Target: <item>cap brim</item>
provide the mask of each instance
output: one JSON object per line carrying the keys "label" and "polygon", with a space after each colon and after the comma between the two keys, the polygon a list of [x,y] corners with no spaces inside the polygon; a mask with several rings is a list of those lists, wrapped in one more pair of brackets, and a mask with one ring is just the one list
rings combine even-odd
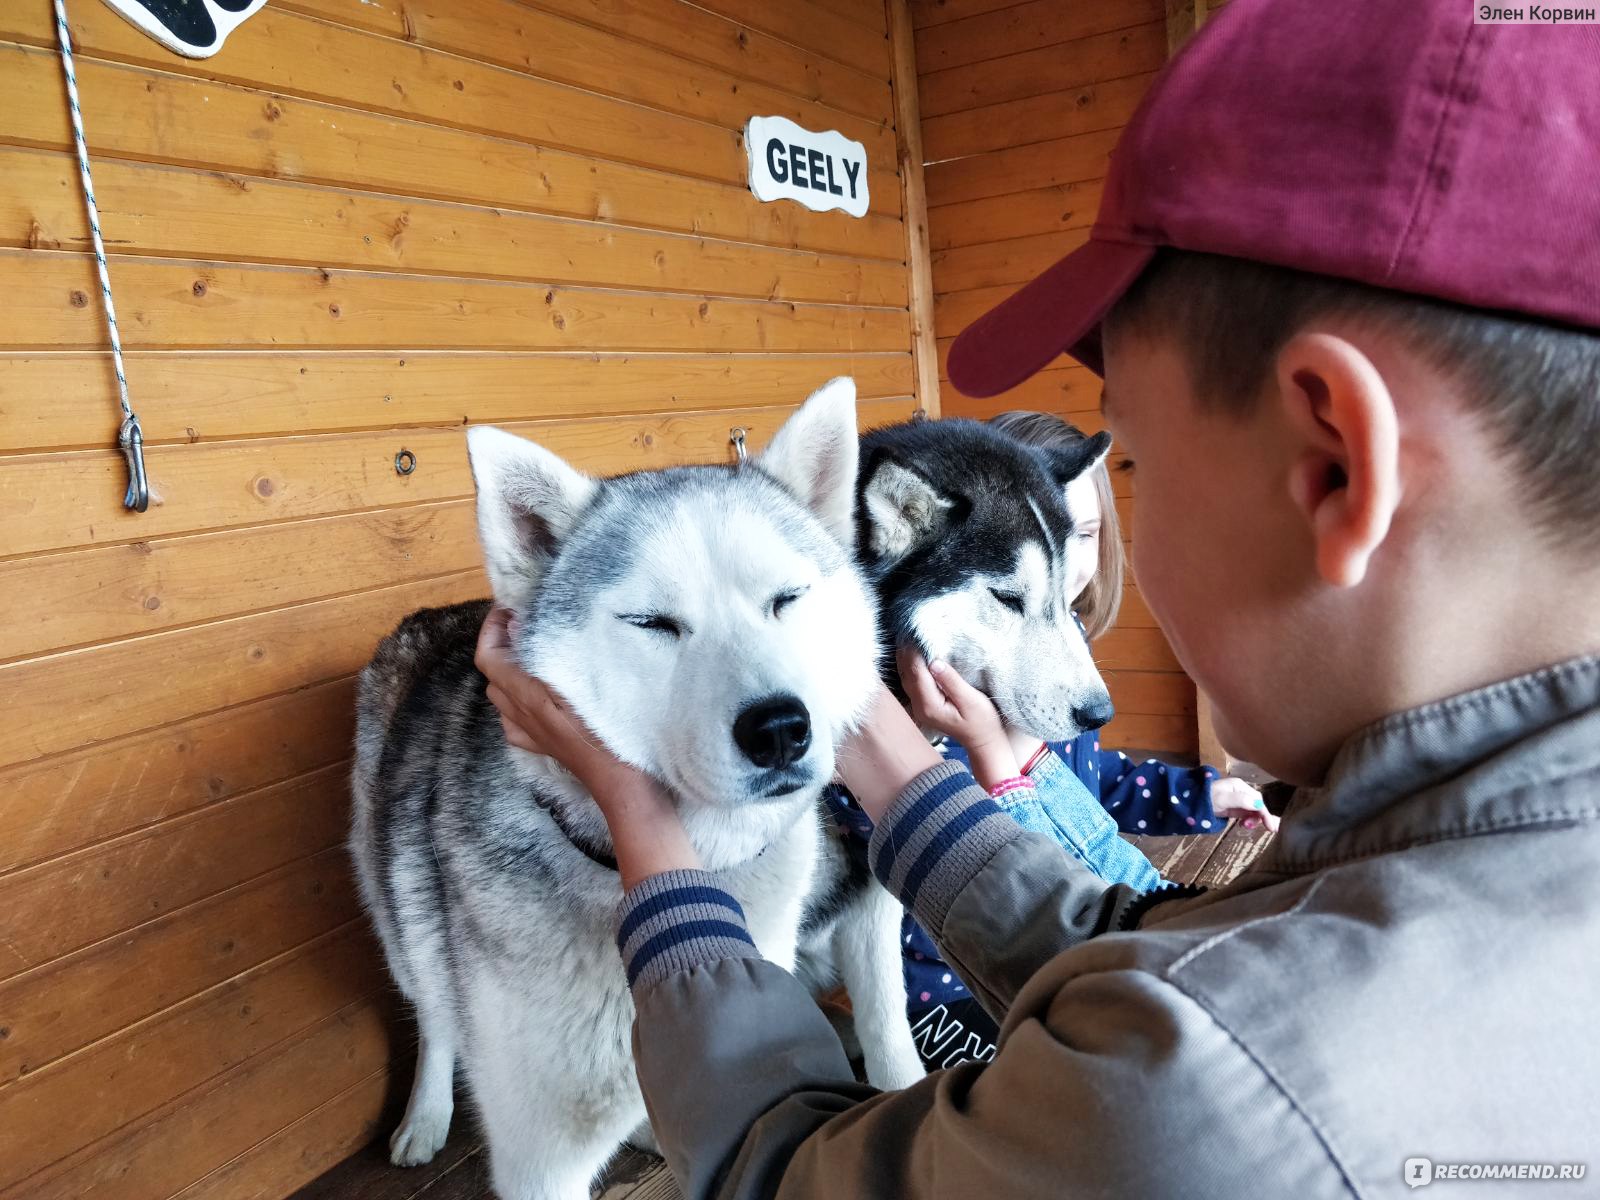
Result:
{"label": "cap brim", "polygon": [[949,379],[960,392],[973,397],[991,397],[1021,383],[1061,354],[1067,352],[1099,375],[1103,373],[1099,329],[1102,319],[1155,256],[1154,246],[1091,239],[967,327],[955,340],[948,359]]}

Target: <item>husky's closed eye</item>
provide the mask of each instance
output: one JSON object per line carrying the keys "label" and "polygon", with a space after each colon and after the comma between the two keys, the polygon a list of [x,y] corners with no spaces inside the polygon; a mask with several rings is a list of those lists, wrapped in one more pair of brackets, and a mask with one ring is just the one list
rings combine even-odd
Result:
{"label": "husky's closed eye", "polygon": [[684,636],[687,631],[681,622],[662,614],[619,614],[619,619],[640,629],[665,634],[675,639]]}

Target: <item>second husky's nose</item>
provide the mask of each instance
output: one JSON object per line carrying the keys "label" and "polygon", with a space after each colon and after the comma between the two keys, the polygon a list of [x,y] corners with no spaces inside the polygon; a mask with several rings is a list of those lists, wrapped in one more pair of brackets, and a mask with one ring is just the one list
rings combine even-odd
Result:
{"label": "second husky's nose", "polygon": [[741,750],[752,763],[761,768],[780,768],[789,766],[804,756],[811,742],[811,730],[808,711],[794,695],[780,695],[756,702],[739,714],[733,725],[734,739]]}
{"label": "second husky's nose", "polygon": [[1099,728],[1109,722],[1115,714],[1109,695],[1103,694],[1080,706],[1074,706],[1072,712],[1073,720],[1081,732]]}

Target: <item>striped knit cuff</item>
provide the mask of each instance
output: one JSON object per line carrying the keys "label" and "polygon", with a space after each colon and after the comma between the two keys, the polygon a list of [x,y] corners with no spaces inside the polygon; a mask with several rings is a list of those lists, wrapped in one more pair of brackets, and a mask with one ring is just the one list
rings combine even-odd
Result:
{"label": "striped knit cuff", "polygon": [[985,794],[962,763],[951,761],[933,767],[914,780],[878,823],[869,846],[869,860],[878,879],[911,910],[935,940],[940,936],[944,919],[956,896],[999,849],[1022,834],[1022,828]]}
{"label": "striped knit cuff", "polygon": [[759,957],[738,902],[715,882],[715,876],[703,870],[675,870],[650,877],[627,892],[622,903],[617,941],[622,954],[630,988],[645,988],[674,972],[732,957]]}

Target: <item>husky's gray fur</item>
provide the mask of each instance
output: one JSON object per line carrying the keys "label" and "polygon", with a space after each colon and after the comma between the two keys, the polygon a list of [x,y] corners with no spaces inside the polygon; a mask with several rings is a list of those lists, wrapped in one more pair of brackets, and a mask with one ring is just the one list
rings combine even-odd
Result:
{"label": "husky's gray fur", "polygon": [[[839,379],[808,400],[757,462],[736,468],[685,468],[598,481],[581,475],[546,450],[495,429],[469,431],[482,541],[495,598],[520,614],[514,649],[522,664],[552,684],[617,756],[663,781],[673,793],[698,854],[743,905],[755,943],[768,959],[789,968],[822,837],[814,803],[833,773],[835,747],[871,698],[880,659],[871,596],[852,559],[856,445],[853,384]],[[645,1117],[629,1053],[633,1007],[613,938],[620,887],[604,822],[592,799],[553,762],[507,747],[472,658],[486,602],[414,614],[383,642],[360,681],[352,848],[362,889],[398,985],[416,1009],[421,1044],[414,1091],[390,1149],[397,1164],[426,1162],[445,1141],[457,1062],[485,1125],[494,1187],[505,1200],[566,1200],[585,1195],[596,1172]],[[770,701],[807,714],[811,742],[795,759],[763,767],[733,731],[741,716]],[[890,980],[894,1002],[903,1001],[893,934],[889,936]],[[895,909],[869,903],[880,945]]]}

